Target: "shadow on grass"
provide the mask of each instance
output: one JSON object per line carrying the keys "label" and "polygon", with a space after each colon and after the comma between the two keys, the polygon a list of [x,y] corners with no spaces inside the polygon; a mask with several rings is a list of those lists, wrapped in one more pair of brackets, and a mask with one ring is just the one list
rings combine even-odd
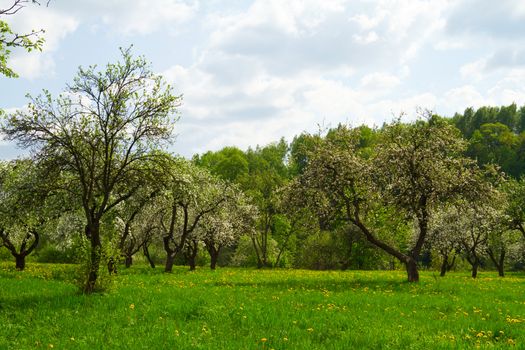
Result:
{"label": "shadow on grass", "polygon": [[[406,281],[400,280],[384,281],[359,279],[351,280],[330,281],[322,280],[311,280],[305,279],[303,280],[259,281],[255,282],[233,281],[220,281],[210,282],[211,285],[219,287],[224,286],[232,287],[265,288],[280,290],[292,288],[299,290],[326,290],[332,292],[340,292],[352,290],[359,290],[384,291],[389,290],[394,291],[409,290],[411,286],[419,286]],[[425,283],[420,284],[426,285]]]}
{"label": "shadow on grass", "polygon": [[279,290],[284,289],[292,288],[300,290],[327,290],[331,292],[342,292],[351,290],[382,291],[422,293],[430,293],[438,291],[454,290],[468,282],[477,283],[487,283],[496,284],[501,281],[510,281],[514,280],[518,283],[522,283],[525,279],[525,275],[521,272],[509,273],[507,277],[498,277],[496,273],[491,271],[481,275],[475,280],[470,277],[468,273],[452,273],[444,277],[440,277],[438,273],[426,272],[421,276],[420,282],[414,283],[407,281],[405,274],[395,270],[391,276],[387,277],[383,274],[374,276],[373,272],[367,276],[359,276],[333,279],[325,278],[321,275],[317,277],[306,277],[298,278],[294,276],[290,278],[270,279],[266,280],[259,278],[254,281],[230,280],[221,279],[221,280],[209,281],[210,285],[219,287],[221,286],[255,288],[259,287]]}

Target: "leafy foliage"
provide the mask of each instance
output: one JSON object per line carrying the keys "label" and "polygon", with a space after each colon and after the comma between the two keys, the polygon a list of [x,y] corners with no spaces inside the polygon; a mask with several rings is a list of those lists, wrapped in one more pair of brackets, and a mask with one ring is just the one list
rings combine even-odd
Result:
{"label": "leafy foliage", "polygon": [[153,74],[144,58],[133,58],[130,49],[122,50],[122,62],[107,65],[105,71],[99,71],[96,67],[80,68],[76,78],[58,98],[53,99],[48,91],[35,98],[31,97],[28,109],[11,115],[4,121],[2,129],[9,139],[18,141],[21,146],[33,148],[35,160],[57,176],[56,189],[71,193],[77,205],[83,209],[86,222],[86,237],[91,241],[91,268],[85,287],[86,293],[94,290],[102,255],[101,226],[102,219],[116,206],[140,188],[142,182],[151,172],[152,165],[164,156],[154,151],[169,140],[174,121],[174,113],[180,102],[180,97],[172,95],[171,88],[165,84],[162,78]]}

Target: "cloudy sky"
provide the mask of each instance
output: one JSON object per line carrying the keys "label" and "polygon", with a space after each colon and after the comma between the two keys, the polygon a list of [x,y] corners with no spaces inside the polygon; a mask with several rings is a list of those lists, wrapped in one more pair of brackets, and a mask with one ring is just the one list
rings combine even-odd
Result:
{"label": "cloudy sky", "polygon": [[[429,108],[442,115],[450,115],[471,106],[525,103],[525,2],[520,0],[431,0],[427,1],[407,0],[285,0],[201,0],[52,0],[48,7],[29,6],[14,16],[4,18],[15,30],[46,29],[44,52],[14,52],[10,65],[21,75],[17,80],[0,76],[0,109],[14,110],[27,104],[25,93],[38,94],[44,87],[56,95],[73,78],[79,65],[104,64],[118,60],[120,47],[134,46],[134,53],[146,56],[155,71],[164,76],[184,97],[180,121],[176,127],[177,139],[172,151],[186,156],[232,144],[243,148],[269,143],[283,136],[290,140],[301,131],[312,131],[339,123],[379,125],[402,112],[414,115],[416,107]],[[4,141],[0,146],[0,158],[8,158],[20,152]],[[0,0],[0,8],[5,8],[13,0]]]}

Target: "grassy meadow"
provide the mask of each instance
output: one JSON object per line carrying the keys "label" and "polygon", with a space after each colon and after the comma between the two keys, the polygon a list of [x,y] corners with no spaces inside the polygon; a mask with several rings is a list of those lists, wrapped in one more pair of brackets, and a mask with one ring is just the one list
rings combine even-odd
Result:
{"label": "grassy meadow", "polygon": [[359,348],[382,349],[440,349],[525,347],[525,276],[518,274],[499,279],[493,272],[482,272],[478,280],[473,280],[465,273],[452,273],[442,279],[432,272],[423,272],[420,284],[408,284],[402,271],[367,271],[321,272],[294,270],[221,269],[214,271],[202,268],[190,273],[186,267],[177,268],[173,274],[165,274],[159,269],[154,270],[139,266],[121,270],[109,292],[90,296],[80,295],[72,281],[75,267],[71,265],[29,264],[26,272],[17,272],[9,263],[1,263],[0,268],[0,349],[256,349],[346,349]]}

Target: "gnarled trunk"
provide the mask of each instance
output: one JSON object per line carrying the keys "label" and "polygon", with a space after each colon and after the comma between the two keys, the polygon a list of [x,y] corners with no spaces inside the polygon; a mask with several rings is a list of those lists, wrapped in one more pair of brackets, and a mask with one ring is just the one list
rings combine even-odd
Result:
{"label": "gnarled trunk", "polygon": [[96,282],[98,278],[99,269],[102,258],[102,246],[100,237],[99,224],[98,222],[94,222],[86,228],[87,234],[90,239],[91,247],[90,252],[90,256],[88,278],[84,287],[84,293],[89,294],[93,293],[96,289]]}
{"label": "gnarled trunk", "polygon": [[127,255],[125,258],[125,266],[126,268],[130,268],[133,262],[133,258],[132,255]]}
{"label": "gnarled trunk", "polygon": [[156,267],[154,262],[150,255],[149,251],[148,246],[149,245],[145,244],[143,246],[143,251],[144,255],[147,259],[149,263],[151,268],[155,268]]}
{"label": "gnarled trunk", "polygon": [[217,263],[219,254],[218,255],[218,251],[217,254],[210,255],[210,269],[215,270],[216,268]]}
{"label": "gnarled trunk", "polygon": [[17,270],[22,271],[25,269],[25,257],[27,257],[23,254],[17,254],[19,255],[15,255],[16,267]]}
{"label": "gnarled trunk", "polygon": [[440,274],[441,277],[444,277],[448,269],[448,255],[444,255],[443,257],[443,261],[441,265]]}
{"label": "gnarled trunk", "polygon": [[166,258],[165,269],[164,271],[168,273],[171,273],[172,271],[175,259],[175,255],[173,254],[168,254]]}
{"label": "gnarled trunk", "polygon": [[472,278],[476,278],[478,273],[478,270],[479,264],[477,261],[472,264],[472,270],[471,274]]}
{"label": "gnarled trunk", "polygon": [[[405,264],[407,273],[407,277],[409,282],[419,282],[419,276],[417,264],[416,259],[411,256],[404,254],[400,252],[396,249],[376,238],[363,222],[360,221],[357,207],[354,208],[355,212],[353,218],[350,212],[350,207],[351,206],[347,205],[347,209],[348,217],[352,223],[356,225],[365,236],[366,239],[371,243],[396,258],[401,262]],[[414,255],[417,256],[416,252]]]}
{"label": "gnarled trunk", "polygon": [[469,263],[471,266],[471,275],[472,279],[477,277],[480,260],[475,250],[475,246],[471,248],[469,252],[467,252],[466,259]]}
{"label": "gnarled trunk", "polygon": [[218,249],[213,249],[213,251],[210,251],[210,268],[215,271],[218,260],[220,249],[220,248]]}
{"label": "gnarled trunk", "polygon": [[[17,270],[22,271],[25,269],[25,258],[35,249],[39,242],[39,234],[34,229],[27,233],[23,240],[19,250],[18,251],[16,247],[13,242],[10,241],[9,235],[4,232],[4,230],[0,229],[0,238],[4,246],[9,250],[11,254],[15,259],[15,266]],[[33,242],[27,247],[28,242],[33,236]]]}
{"label": "gnarled trunk", "polygon": [[506,252],[504,248],[500,248],[499,256],[495,256],[494,251],[493,253],[492,249],[488,249],[487,252],[490,258],[496,267],[498,272],[499,277],[504,277],[504,264]]}
{"label": "gnarled trunk", "polygon": [[196,259],[198,252],[198,242],[196,241],[190,241],[187,248],[186,258],[187,258],[190,269],[190,271],[194,271],[196,268]]}
{"label": "gnarled trunk", "polygon": [[504,277],[505,275],[503,265],[498,265],[497,268],[499,277]]}
{"label": "gnarled trunk", "polygon": [[191,256],[190,256],[188,260],[189,268],[190,266],[190,271],[192,271],[196,270],[196,261],[195,257]]}
{"label": "gnarled trunk", "polygon": [[406,267],[408,282],[419,282],[419,275],[418,270],[417,263],[413,258],[409,258],[405,263]]}
{"label": "gnarled trunk", "polygon": [[215,270],[217,264],[220,251],[222,247],[221,245],[215,246],[213,242],[208,240],[209,241],[205,241],[206,250],[207,250],[210,256],[210,269]]}
{"label": "gnarled trunk", "polygon": [[451,263],[448,259],[449,257],[448,253],[443,255],[443,261],[441,267],[440,276],[443,277],[445,276],[446,272],[449,272],[454,266],[456,260],[457,254],[454,253]]}

